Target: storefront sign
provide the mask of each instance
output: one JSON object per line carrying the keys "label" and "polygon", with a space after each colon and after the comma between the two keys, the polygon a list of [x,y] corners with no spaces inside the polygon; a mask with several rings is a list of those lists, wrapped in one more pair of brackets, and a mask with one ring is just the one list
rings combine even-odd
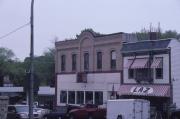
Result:
{"label": "storefront sign", "polygon": [[131,93],[138,94],[149,94],[153,93],[153,88],[151,87],[137,86],[133,86],[130,91]]}

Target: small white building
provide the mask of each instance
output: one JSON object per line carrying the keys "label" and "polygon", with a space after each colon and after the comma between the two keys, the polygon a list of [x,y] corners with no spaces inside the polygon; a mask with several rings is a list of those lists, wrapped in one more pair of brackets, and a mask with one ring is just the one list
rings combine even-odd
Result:
{"label": "small white building", "polygon": [[176,39],[163,39],[161,40],[150,40],[138,42],[131,43],[127,43],[123,44],[123,47],[121,51],[123,56],[123,79],[122,84],[119,91],[119,95],[123,98],[139,98],[146,99],[150,100],[151,104],[152,107],[156,108],[157,111],[165,112],[168,108],[172,104],[176,105],[176,108],[180,108],[180,42]]}

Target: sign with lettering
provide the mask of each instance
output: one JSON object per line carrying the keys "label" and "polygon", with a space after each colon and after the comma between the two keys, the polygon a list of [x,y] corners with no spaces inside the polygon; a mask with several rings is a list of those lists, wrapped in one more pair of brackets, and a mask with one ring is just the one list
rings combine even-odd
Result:
{"label": "sign with lettering", "polygon": [[130,91],[131,93],[138,94],[149,94],[153,93],[153,88],[152,87],[138,86],[133,86]]}

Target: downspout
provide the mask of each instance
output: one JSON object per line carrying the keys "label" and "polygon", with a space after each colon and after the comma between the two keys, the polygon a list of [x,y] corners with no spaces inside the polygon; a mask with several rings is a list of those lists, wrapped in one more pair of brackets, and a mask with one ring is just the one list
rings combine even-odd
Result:
{"label": "downspout", "polygon": [[173,104],[173,87],[172,81],[171,77],[172,79],[171,75],[172,71],[171,73],[171,49],[170,47],[168,52],[169,54],[169,75],[170,89],[170,104]]}
{"label": "downspout", "polygon": [[168,119],[170,119],[171,113],[170,109],[172,108],[173,104],[173,86],[172,81],[171,77],[172,79],[171,75],[172,71],[171,73],[171,49],[170,47],[168,51],[169,57],[169,76],[170,90],[170,99],[168,111]]}
{"label": "downspout", "polygon": [[[154,54],[153,51],[150,51],[149,56],[149,62],[148,66],[149,70],[148,78],[150,79],[149,82],[151,83],[155,80],[153,80],[153,76],[152,76],[153,70],[151,70],[151,64],[153,61]],[[151,79],[152,78],[152,81]]]}

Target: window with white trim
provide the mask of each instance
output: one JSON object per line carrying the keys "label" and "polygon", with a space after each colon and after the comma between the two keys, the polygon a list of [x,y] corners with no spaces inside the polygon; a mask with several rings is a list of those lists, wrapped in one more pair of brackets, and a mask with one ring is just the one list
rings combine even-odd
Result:
{"label": "window with white trim", "polygon": [[67,91],[61,91],[60,94],[60,103],[67,103]]}

